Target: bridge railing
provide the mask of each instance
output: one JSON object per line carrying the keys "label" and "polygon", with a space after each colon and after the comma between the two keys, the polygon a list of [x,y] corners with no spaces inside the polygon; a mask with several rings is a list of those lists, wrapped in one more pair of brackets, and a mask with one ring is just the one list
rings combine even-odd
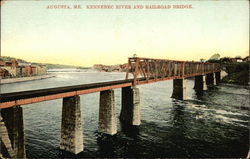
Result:
{"label": "bridge railing", "polygon": [[128,59],[126,78],[127,80],[129,77],[129,73],[132,73],[134,80],[133,84],[136,85],[139,80],[139,78],[144,78],[147,80],[158,80],[162,79],[163,80],[172,78],[173,79],[190,77],[199,75],[203,75],[209,73],[220,71],[220,65],[217,63],[200,62],[186,61],[178,61],[170,60],[156,59],[144,58],[134,57]]}

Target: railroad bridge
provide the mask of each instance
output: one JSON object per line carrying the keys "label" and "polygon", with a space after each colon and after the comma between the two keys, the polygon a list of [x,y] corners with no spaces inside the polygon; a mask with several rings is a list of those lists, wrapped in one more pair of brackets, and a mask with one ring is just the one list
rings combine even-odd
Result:
{"label": "railroad bridge", "polygon": [[23,118],[22,105],[40,102],[62,98],[62,108],[61,131],[60,149],[76,154],[84,150],[83,139],[83,131],[80,104],[80,95],[96,92],[100,92],[99,113],[99,125],[98,130],[102,133],[113,135],[117,133],[114,95],[114,88],[122,88],[122,99],[120,116],[120,120],[130,125],[139,126],[141,122],[140,113],[140,98],[138,85],[150,83],[167,80],[173,80],[173,90],[172,97],[181,100],[186,100],[186,79],[193,77],[194,79],[194,90],[201,94],[207,87],[207,85],[217,85],[220,81],[220,65],[216,63],[210,63],[156,59],[134,57],[128,59],[127,70],[125,80],[95,83],[45,89],[7,93],[1,94],[0,99],[0,132],[1,148],[0,157],[5,158],[26,158],[23,124]]}

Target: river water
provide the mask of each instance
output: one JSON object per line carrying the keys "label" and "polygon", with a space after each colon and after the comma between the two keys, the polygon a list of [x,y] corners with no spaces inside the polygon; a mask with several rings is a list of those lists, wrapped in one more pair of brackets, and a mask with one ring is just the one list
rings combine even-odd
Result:
{"label": "river water", "polygon": [[[197,96],[193,89],[194,84],[194,80],[187,80],[188,100],[182,101],[170,98],[172,93],[172,80],[137,86],[140,88],[141,110],[141,118],[142,122],[139,127],[128,127],[121,124],[118,118],[121,106],[121,89],[115,89],[115,97],[118,134],[111,136],[107,136],[98,134],[99,93],[81,95],[81,106],[84,134],[84,151],[76,155],[59,150],[62,103],[62,99],[54,100],[22,106],[24,115],[24,126],[27,155],[28,158],[36,158],[91,157],[162,157],[166,158],[173,157],[177,158],[182,157],[246,157],[249,147],[249,89],[242,86],[221,84],[204,92],[203,96]],[[60,70],[52,72],[56,77],[47,79],[17,83],[1,85],[1,93],[54,87],[124,79],[125,73],[115,73],[95,72],[90,70],[81,72],[75,72],[71,70],[60,72],[55,72]]]}

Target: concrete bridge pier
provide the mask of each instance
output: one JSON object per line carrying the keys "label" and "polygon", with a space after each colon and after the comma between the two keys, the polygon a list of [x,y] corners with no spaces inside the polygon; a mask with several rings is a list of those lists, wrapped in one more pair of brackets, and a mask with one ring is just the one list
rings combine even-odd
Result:
{"label": "concrete bridge pier", "polygon": [[221,72],[215,72],[214,75],[215,73],[214,77],[215,75],[215,83],[217,86],[220,82],[221,80]]}
{"label": "concrete bridge pier", "polygon": [[186,100],[187,98],[186,84],[186,80],[184,78],[182,79],[174,79],[173,82],[173,92],[171,97],[174,98],[182,100]]}
{"label": "concrete bridge pier", "polygon": [[80,103],[80,96],[76,96],[63,98],[62,117],[61,130],[61,134],[60,149],[76,154],[80,153],[84,149],[83,142],[83,132],[81,116]]}
{"label": "concrete bridge pier", "polygon": [[196,92],[201,92],[207,89],[206,81],[206,77],[203,75],[198,75],[200,76],[195,76],[195,83],[194,88]]}
{"label": "concrete bridge pier", "polygon": [[101,91],[100,94],[99,112],[99,132],[101,132],[109,135],[113,135],[117,133],[116,119],[115,112],[115,103],[114,94],[114,90],[108,90],[104,91]]}
{"label": "concrete bridge pier", "polygon": [[206,74],[206,83],[209,87],[209,85],[212,86],[210,85],[215,85],[215,74],[213,73],[210,73]]}
{"label": "concrete bridge pier", "polygon": [[122,106],[120,116],[120,120],[123,122],[128,123],[126,124],[138,126],[141,124],[140,109],[140,101],[139,88],[133,87],[123,87],[122,90]]}
{"label": "concrete bridge pier", "polygon": [[0,157],[5,158],[26,158],[26,153],[24,141],[23,119],[23,112],[21,107],[20,106],[16,106],[16,107],[7,108],[5,109],[1,109],[0,122],[0,132],[1,146]]}

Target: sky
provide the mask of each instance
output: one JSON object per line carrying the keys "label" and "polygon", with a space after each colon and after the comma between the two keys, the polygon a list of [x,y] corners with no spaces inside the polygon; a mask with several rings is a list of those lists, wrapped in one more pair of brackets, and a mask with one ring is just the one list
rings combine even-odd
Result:
{"label": "sky", "polygon": [[[126,63],[128,58],[135,54],[140,57],[180,60],[194,60],[207,59],[214,54],[218,53],[223,57],[227,56],[232,57],[239,56],[244,57],[249,54],[249,2],[246,0],[235,0],[221,1],[217,0],[195,1],[131,1],[86,1],[35,0],[18,1],[8,0],[1,7],[1,56],[11,56],[33,62],[65,64],[79,66],[91,66],[94,64],[104,64],[108,65]],[[123,5],[129,5],[133,8],[136,5],[142,5],[144,9],[86,9],[88,5]],[[145,9],[146,5],[170,5],[171,9]],[[66,5],[72,9],[48,9],[48,6],[53,6],[56,5]],[[192,5],[192,8],[184,9],[174,9],[172,5]],[[74,9],[74,5],[80,5],[82,9]]]}

